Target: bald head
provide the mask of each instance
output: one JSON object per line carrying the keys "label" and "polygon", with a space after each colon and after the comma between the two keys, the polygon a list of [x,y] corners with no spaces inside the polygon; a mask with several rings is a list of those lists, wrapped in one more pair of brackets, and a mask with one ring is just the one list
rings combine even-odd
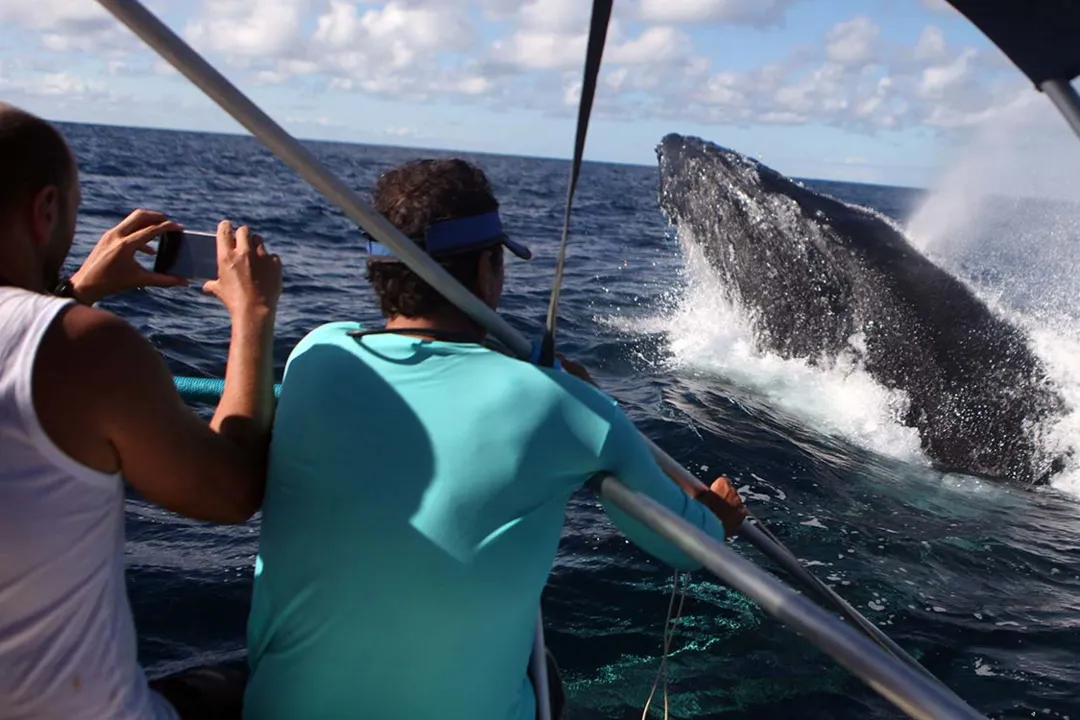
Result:
{"label": "bald head", "polygon": [[64,192],[68,191],[74,179],[74,159],[63,137],[51,124],[36,116],[13,106],[0,103],[0,212],[5,214],[32,198],[45,187],[54,186]]}
{"label": "bald head", "polygon": [[74,158],[60,133],[49,123],[18,108],[0,103],[0,284],[19,286],[30,290],[47,292],[55,286],[74,238],[76,217],[80,198],[77,170]]}

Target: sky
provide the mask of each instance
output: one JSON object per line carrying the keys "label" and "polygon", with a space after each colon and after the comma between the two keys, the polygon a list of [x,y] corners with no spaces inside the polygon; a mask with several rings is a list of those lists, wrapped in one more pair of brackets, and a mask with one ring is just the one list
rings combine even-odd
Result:
{"label": "sky", "polygon": [[[1030,103],[1048,103],[990,42],[943,0],[616,0],[586,153],[587,159],[653,165],[655,145],[668,131],[696,135],[753,156],[792,176],[916,186],[930,185],[949,159],[985,126]],[[591,4],[584,0],[463,0],[150,0],[147,5],[289,131],[302,138],[552,157],[570,157]],[[91,0],[1,0],[0,5],[0,98],[53,120],[243,133],[243,129]]]}

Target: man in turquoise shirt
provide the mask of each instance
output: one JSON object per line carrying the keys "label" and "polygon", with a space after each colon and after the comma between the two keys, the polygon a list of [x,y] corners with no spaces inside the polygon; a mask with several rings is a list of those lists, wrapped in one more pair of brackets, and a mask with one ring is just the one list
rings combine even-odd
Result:
{"label": "man in turquoise shirt", "polygon": [[[312,331],[290,354],[276,415],[249,627],[250,680],[244,704],[248,720],[346,718],[533,720],[536,697],[527,672],[537,608],[556,553],[569,497],[597,473],[606,470],[720,540],[725,529],[714,513],[682,492],[658,467],[637,431],[611,398],[565,371],[538,367],[485,347],[483,331],[378,244],[369,240],[368,274],[387,320],[386,330],[365,333],[357,323],[335,322]],[[503,234],[496,201],[482,171],[460,160],[428,160],[408,164],[382,175],[376,189],[375,208],[494,309],[503,292],[503,247],[526,259],[530,252]],[[631,541],[658,559],[683,570],[697,566],[673,546],[612,506],[606,512]],[[734,491],[721,479],[708,500],[733,532],[745,513]]]}

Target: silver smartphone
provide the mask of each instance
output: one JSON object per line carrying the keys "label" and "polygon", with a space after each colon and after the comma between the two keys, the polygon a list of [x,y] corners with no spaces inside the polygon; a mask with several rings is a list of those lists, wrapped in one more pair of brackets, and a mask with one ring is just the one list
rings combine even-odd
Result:
{"label": "silver smartphone", "polygon": [[159,241],[153,272],[167,274],[191,280],[213,280],[218,278],[217,250],[216,233],[183,230],[166,233]]}

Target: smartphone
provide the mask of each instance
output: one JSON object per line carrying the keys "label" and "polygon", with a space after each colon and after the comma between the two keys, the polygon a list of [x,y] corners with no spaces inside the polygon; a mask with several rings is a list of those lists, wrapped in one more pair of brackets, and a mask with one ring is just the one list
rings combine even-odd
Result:
{"label": "smartphone", "polygon": [[188,231],[167,232],[159,241],[154,266],[154,272],[167,274],[191,280],[213,280],[218,278],[216,233]]}

